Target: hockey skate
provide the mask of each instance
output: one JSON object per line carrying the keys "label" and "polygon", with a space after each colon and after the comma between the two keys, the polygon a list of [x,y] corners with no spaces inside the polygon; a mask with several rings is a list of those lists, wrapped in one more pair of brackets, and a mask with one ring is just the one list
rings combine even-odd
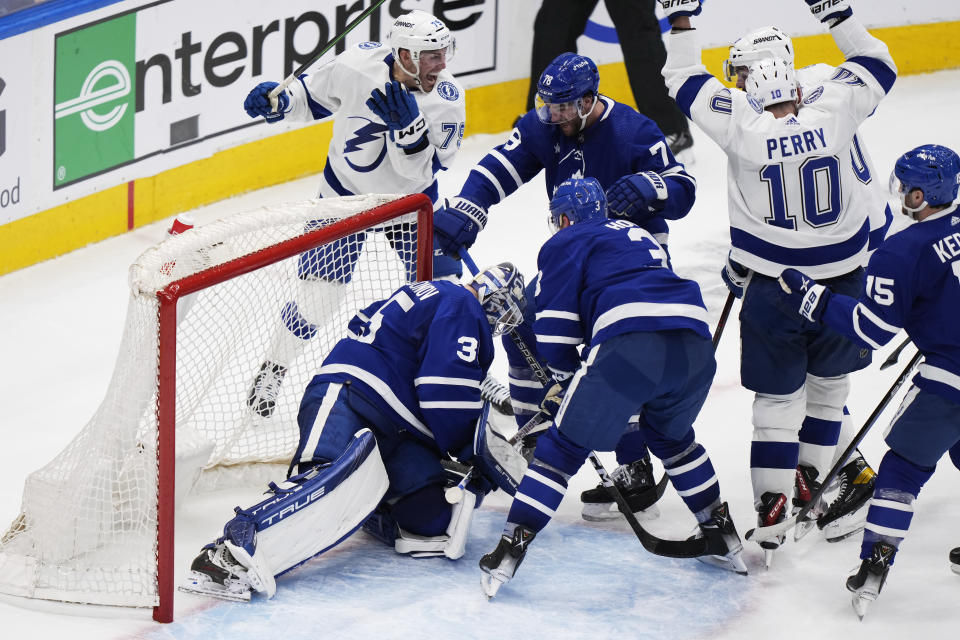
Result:
{"label": "hockey skate", "polygon": [[[770,526],[785,520],[787,499],[785,495],[781,493],[766,492],[761,495],[761,504],[758,510],[758,526]],[[785,535],[781,534],[772,539],[759,542],[760,546],[764,549],[764,565],[769,569],[772,563],[774,551],[780,547],[785,541]]]}
{"label": "hockey skate", "polygon": [[514,415],[511,400],[509,389],[490,374],[481,382],[481,400],[490,402],[492,407],[500,414],[512,417]]}
{"label": "hockey skate", "polygon": [[282,382],[288,368],[267,360],[262,365],[256,377],[249,393],[247,403],[249,407],[263,418],[270,418],[274,411]]}
{"label": "hockey skate", "polygon": [[224,543],[208,544],[193,561],[185,582],[178,589],[183,592],[203,595],[231,601],[247,601],[251,599],[252,586],[247,576],[247,569],[235,559]]}
{"label": "hockey skate", "polygon": [[479,565],[483,573],[481,577],[481,587],[488,599],[494,597],[500,587],[511,579],[524,559],[527,548],[535,537],[535,533],[521,526],[516,526],[512,536],[503,535],[495,549],[490,553],[483,556],[479,561]]}
{"label": "hockey skate", "polygon": [[699,533],[696,537],[705,537],[708,541],[708,548],[711,555],[698,556],[698,560],[707,564],[731,571],[741,575],[748,575],[747,567],[742,558],[742,543],[730,516],[728,505],[724,502],[712,510],[710,519],[705,522],[699,524]]}
{"label": "hockey skate", "polygon": [[960,546],[951,550],[949,554],[949,558],[951,569],[954,573],[960,575]]}
{"label": "hockey skate", "polygon": [[871,557],[862,561],[858,571],[847,578],[846,587],[852,594],[852,605],[859,618],[862,619],[871,603],[876,600],[883,586],[897,550],[896,548],[886,542],[875,542]]}
{"label": "hockey skate", "polygon": [[[631,463],[618,466],[611,474],[611,478],[625,499],[638,520],[651,520],[659,517],[659,510],[654,503],[662,496],[666,486],[667,475],[659,484],[655,482],[653,469],[649,456]],[[603,485],[599,484],[592,489],[582,492],[580,497],[583,503],[582,516],[584,520],[597,522],[624,518],[616,502]]]}
{"label": "hockey skate", "polygon": [[[793,513],[795,514],[810,502],[815,492],[819,490],[821,484],[815,480],[819,474],[814,467],[806,465],[799,465],[796,470],[795,479],[795,491],[793,499]],[[816,504],[811,507],[802,521],[798,521],[794,530],[794,540],[798,541],[814,529],[818,518],[826,510],[826,504],[822,494],[818,499]]]}
{"label": "hockey skate", "polygon": [[837,477],[839,491],[837,495],[817,521],[818,528],[822,529],[827,542],[837,542],[857,533],[863,529],[876,478],[876,474],[861,455],[857,456],[841,469]]}

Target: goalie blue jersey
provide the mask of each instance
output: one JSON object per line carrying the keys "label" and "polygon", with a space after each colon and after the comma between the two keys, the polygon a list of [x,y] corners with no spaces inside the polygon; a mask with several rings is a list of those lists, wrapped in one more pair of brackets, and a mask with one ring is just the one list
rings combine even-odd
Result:
{"label": "goalie blue jersey", "polygon": [[902,327],[925,357],[914,380],[917,387],[960,403],[960,332],[956,324],[960,314],[960,215],[955,204],[948,209],[935,214],[889,237],[872,256],[867,269],[866,289],[858,302],[846,296],[832,295],[825,311],[823,321],[862,345],[875,349],[891,341]]}
{"label": "goalie blue jersey", "polygon": [[580,361],[577,346],[583,344],[589,348],[617,335],[633,332],[646,332],[677,329],[691,329],[705,338],[710,339],[706,310],[698,283],[677,276],[667,265],[667,254],[649,232],[626,220],[593,219],[577,223],[554,234],[542,247],[538,257],[539,279],[536,301],[537,312],[534,327],[539,355],[546,360],[554,371],[562,374],[571,373],[579,367]]}
{"label": "goalie blue jersey", "polygon": [[549,201],[559,183],[571,178],[595,177],[605,190],[621,177],[642,171],[654,171],[664,178],[668,191],[668,196],[664,209],[643,225],[663,242],[668,229],[665,219],[679,219],[688,213],[694,202],[696,182],[675,159],[662,134],[653,121],[629,107],[604,96],[598,96],[605,109],[600,119],[575,137],[566,137],[558,127],[540,121],[535,111],[530,111],[521,118],[508,140],[487,154],[470,173],[460,192],[460,196],[488,210],[544,170],[546,194]]}
{"label": "goalie blue jersey", "polygon": [[475,426],[482,407],[480,384],[493,359],[494,349],[490,327],[481,305],[468,289],[448,281],[426,281],[403,286],[388,299],[376,302],[355,315],[349,323],[347,337],[338,342],[324,361],[314,381],[348,382],[400,428],[422,441],[435,442],[441,452],[457,452],[472,442]]}

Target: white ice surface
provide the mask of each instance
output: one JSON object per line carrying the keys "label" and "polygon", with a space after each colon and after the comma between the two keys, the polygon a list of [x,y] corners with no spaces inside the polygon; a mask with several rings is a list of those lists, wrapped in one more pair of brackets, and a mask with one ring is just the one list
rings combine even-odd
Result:
{"label": "white ice surface", "polygon": [[[945,458],[917,501],[914,522],[881,597],[861,624],[853,613],[842,582],[858,561],[859,537],[828,545],[817,532],[779,551],[772,569],[763,569],[760,548],[748,543],[744,554],[752,575],[742,578],[690,561],[662,559],[645,553],[625,524],[591,524],[580,521],[578,493],[597,481],[588,467],[576,476],[554,522],[538,537],[516,577],[490,603],[480,594],[477,559],[494,546],[509,503],[502,494],[491,495],[479,512],[463,560],[411,560],[397,555],[361,534],[280,579],[277,598],[236,605],[177,593],[175,624],[155,625],[147,611],[61,605],[9,598],[0,599],[0,635],[5,638],[300,638],[577,637],[662,638],[953,638],[960,619],[960,577],[948,571],[947,552],[960,544],[957,470]],[[95,411],[111,375],[121,334],[127,299],[126,270],[141,252],[161,238],[166,225],[155,224],[0,278],[0,523],[12,520],[18,511],[23,478],[58,452]],[[936,142],[960,149],[955,110],[960,101],[960,70],[901,79],[862,131],[884,182],[896,156],[917,144]],[[751,395],[738,386],[737,320],[733,317],[720,344],[716,380],[695,429],[710,454],[741,533],[754,524],[748,469]],[[671,225],[671,253],[678,272],[700,281],[715,324],[726,293],[717,273],[728,244],[724,158],[719,149],[695,129],[694,161],[687,166],[699,181],[697,204],[686,218]],[[490,224],[471,253],[480,265],[511,259],[528,275],[534,271],[536,249],[547,236],[544,188],[539,177],[491,212]],[[177,570],[182,575],[201,544],[216,536],[234,505],[256,502],[257,490],[205,496],[188,504],[178,515]],[[265,204],[311,197],[317,178],[307,178],[208,206],[193,212],[200,223]],[[849,405],[859,426],[889,387],[898,369],[879,371],[876,364],[855,376]],[[454,168],[441,177],[441,192],[453,196],[472,165],[505,136],[478,136],[466,141]],[[695,521],[670,489],[661,502],[662,517],[648,526],[664,537],[686,537]],[[897,400],[867,437],[862,449],[875,467],[883,454],[882,434]],[[506,368],[500,357],[494,367],[502,379]],[[889,347],[875,356],[878,364],[890,352]]]}

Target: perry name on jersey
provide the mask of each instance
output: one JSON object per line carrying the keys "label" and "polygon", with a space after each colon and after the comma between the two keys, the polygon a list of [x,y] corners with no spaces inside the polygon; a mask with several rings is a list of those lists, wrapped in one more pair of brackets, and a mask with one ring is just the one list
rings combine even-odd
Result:
{"label": "perry name on jersey", "polygon": [[669,89],[683,111],[726,151],[728,158],[729,210],[733,259],[762,274],[775,277],[786,267],[795,267],[816,278],[828,278],[851,272],[865,260],[868,246],[871,202],[864,189],[855,187],[859,179],[851,161],[853,139],[861,123],[872,113],[895,80],[896,68],[884,43],[870,35],[854,16],[830,30],[847,59],[827,81],[807,94],[797,116],[775,117],[744,92],[728,90],[702,66],[695,31],[671,32],[664,75]]}
{"label": "perry name on jersey", "polygon": [[855,304],[849,299],[835,305],[832,298],[826,310],[831,326],[841,326],[852,339],[872,348],[878,348],[892,340],[902,327],[925,357],[913,382],[919,387],[960,403],[960,332],[955,328],[960,314],[960,214],[955,204],[949,208],[912,225],[888,238],[872,256],[868,265],[865,292]]}
{"label": "perry name on jersey", "polygon": [[481,408],[480,384],[493,358],[494,350],[490,328],[482,307],[468,289],[448,281],[426,281],[400,287],[389,299],[374,303],[357,314],[348,325],[348,339],[339,341],[324,361],[314,381],[349,382],[401,429],[426,442],[434,441],[442,452],[456,451],[469,443]]}
{"label": "perry name on jersey", "polygon": [[488,153],[470,173],[459,195],[487,210],[536,176],[541,170],[545,170],[545,189],[549,200],[560,183],[567,179],[589,177],[596,178],[605,191],[620,177],[642,171],[653,171],[664,177],[670,194],[663,210],[644,226],[653,234],[667,234],[667,224],[664,219],[676,219],[685,215],[693,204],[696,182],[673,156],[655,122],[626,106],[602,95],[598,97],[605,108],[600,119],[575,137],[565,136],[558,127],[540,121],[535,111],[530,111],[521,118],[508,140]]}
{"label": "perry name on jersey", "polygon": [[557,371],[573,372],[579,365],[578,345],[595,346],[612,337],[626,333],[675,329],[690,329],[710,339],[706,310],[698,283],[680,277],[667,267],[667,254],[649,232],[626,220],[590,219],[557,231],[542,247],[538,257],[539,276],[534,327],[539,354]]}
{"label": "perry name on jersey", "polygon": [[393,56],[389,47],[377,42],[365,42],[350,47],[331,61],[290,85],[291,109],[286,117],[300,120],[321,119],[337,113],[319,195],[326,197],[371,193],[426,193],[435,203],[438,196],[435,175],[439,170],[448,168],[461,142],[465,124],[465,91],[448,70],[441,71],[435,88],[428,94],[415,90],[411,92],[428,126],[428,147],[411,154],[390,141],[387,125],[365,105],[374,89],[383,90],[386,83],[392,80]]}

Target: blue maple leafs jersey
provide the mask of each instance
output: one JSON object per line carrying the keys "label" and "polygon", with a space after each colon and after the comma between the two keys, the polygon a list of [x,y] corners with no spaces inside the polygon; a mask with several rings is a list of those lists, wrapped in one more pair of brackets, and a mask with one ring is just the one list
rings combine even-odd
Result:
{"label": "blue maple leafs jersey", "polygon": [[324,361],[315,380],[349,382],[401,429],[406,430],[422,441],[435,442],[440,451],[456,453],[472,442],[475,425],[481,411],[480,384],[493,359],[494,349],[490,327],[482,307],[472,293],[462,286],[448,281],[424,281],[400,287],[389,299],[376,302],[361,311],[349,322],[347,337],[338,342]]}
{"label": "blue maple leafs jersey", "polygon": [[960,403],[960,332],[956,324],[960,314],[960,214],[955,205],[889,237],[873,254],[868,264],[865,291],[859,300],[839,295],[831,296],[823,317],[824,322],[862,345],[875,349],[889,342],[901,329],[905,330],[925,358],[914,380],[916,386]]}
{"label": "blue maple leafs jersey", "polygon": [[389,47],[377,42],[365,42],[349,47],[334,59],[290,85],[291,108],[286,118],[304,121],[327,118],[335,113],[332,136],[320,188],[321,198],[372,193],[389,193],[408,194],[423,192],[435,202],[439,199],[435,173],[450,166],[462,140],[465,122],[465,90],[448,70],[441,71],[435,88],[429,93],[411,91],[428,126],[428,143],[423,149],[405,150],[392,143],[387,125],[365,105],[374,89],[383,90],[386,83],[395,79],[392,75],[393,57]]}
{"label": "blue maple leafs jersey", "polygon": [[669,193],[664,209],[643,225],[653,234],[664,234],[663,241],[668,230],[665,219],[679,219],[688,213],[694,202],[696,182],[674,157],[656,124],[630,107],[603,96],[599,96],[605,110],[600,119],[575,137],[566,137],[558,127],[540,121],[534,110],[522,117],[506,142],[494,148],[471,171],[458,195],[488,210],[544,170],[546,194],[549,201],[559,183],[571,178],[594,177],[606,191],[620,177],[642,171],[653,171],[664,177]]}
{"label": "blue maple leafs jersey", "polygon": [[543,246],[538,256],[539,280],[536,295],[536,317],[534,326],[539,354],[561,375],[574,372],[579,366],[578,345],[594,346],[612,337],[630,332],[690,329],[710,339],[706,310],[698,283],[680,277],[667,267],[667,254],[649,232],[626,220],[593,219],[575,224],[557,232]]}

